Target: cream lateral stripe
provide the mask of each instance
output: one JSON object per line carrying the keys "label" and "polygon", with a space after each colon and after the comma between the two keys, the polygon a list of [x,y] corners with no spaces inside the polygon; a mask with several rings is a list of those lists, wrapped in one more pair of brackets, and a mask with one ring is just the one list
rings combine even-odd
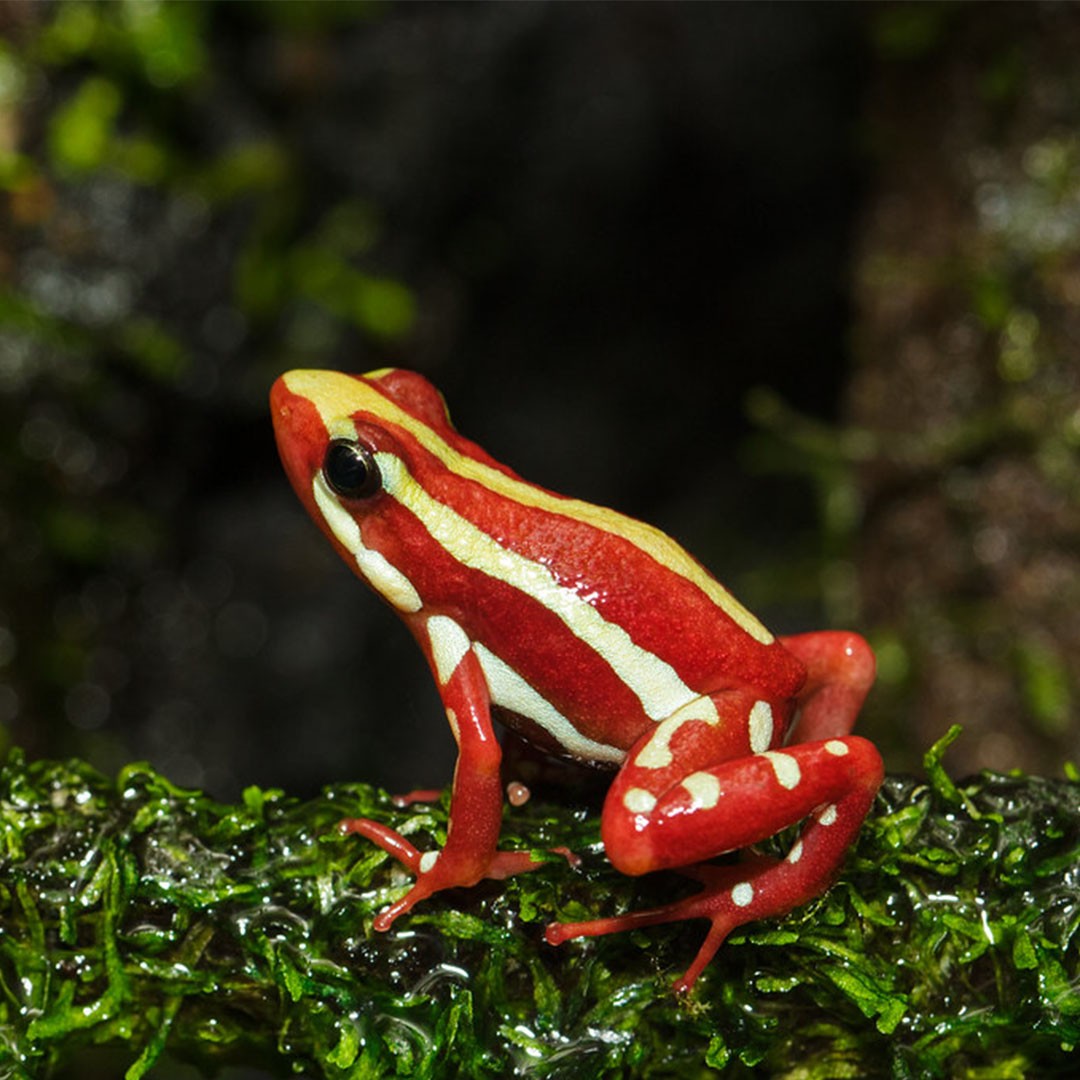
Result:
{"label": "cream lateral stripe", "polygon": [[469,639],[459,624],[449,617],[441,615],[434,615],[427,619],[426,627],[438,680],[441,686],[445,686],[453,675],[461,661],[468,652],[470,647]]}
{"label": "cream lateral stripe", "polygon": [[328,431],[337,436],[342,434],[342,420],[361,410],[371,412],[388,422],[403,427],[455,474],[482,484],[494,492],[519,503],[580,521],[629,541],[666,568],[696,585],[749,635],[765,645],[774,641],[773,635],[720,584],[670,538],[652,526],[603,507],[573,499],[562,499],[455,451],[436,432],[369,385],[338,372],[297,370],[283,376],[289,391],[312,402]]}
{"label": "cream lateral stripe", "polygon": [[593,649],[637,696],[646,715],[656,720],[670,715],[696,696],[668,663],[637,645],[620,625],[605,620],[601,613],[573,590],[559,585],[549,568],[504,547],[450,507],[433,498],[410,474],[405,464],[398,457],[383,451],[375,454],[385,492],[414,514],[436,542],[460,563],[507,584],[540,603],[563,622],[578,639]]}
{"label": "cream lateral stripe", "polygon": [[585,760],[620,764],[626,755],[621,749],[589,739],[580,733],[569,719],[562,714],[508,664],[480,643],[475,643],[472,647],[484,673],[492,703],[531,720],[550,734],[567,752]]}
{"label": "cream lateral stripe", "polygon": [[414,613],[422,607],[421,599],[410,581],[378,551],[368,548],[363,544],[360,527],[352,516],[340,504],[336,496],[327,488],[320,471],[313,480],[313,497],[324,519],[337,539],[351,552],[361,573],[374,589],[398,609],[407,613]]}

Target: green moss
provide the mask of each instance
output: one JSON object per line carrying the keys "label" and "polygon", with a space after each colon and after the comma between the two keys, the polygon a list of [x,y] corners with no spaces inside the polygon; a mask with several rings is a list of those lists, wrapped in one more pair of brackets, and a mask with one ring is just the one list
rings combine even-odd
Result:
{"label": "green moss", "polygon": [[429,900],[385,935],[371,931],[371,917],[408,884],[380,851],[333,828],[341,816],[373,815],[432,845],[445,837],[445,805],[396,810],[385,795],[363,785],[339,785],[307,803],[251,787],[234,807],[176,787],[146,766],[130,766],[113,783],[79,762],[26,762],[14,752],[0,774],[4,845],[0,892],[0,1058],[11,1077],[40,1077],[91,1045],[127,1046],[132,1078],[143,1076],[166,1049],[210,1068],[229,1060],[329,1078],[376,1076],[504,1076],[515,1070],[546,1077],[742,1075],[754,1067],[790,1077],[1065,1075],[1070,1049],[1080,1038],[1079,898],[1071,879],[1080,860],[1080,784],[992,774],[958,785],[940,767],[943,744],[928,762],[933,784],[889,777],[842,878],[827,896],[779,920],[754,925],[730,938],[686,1002],[669,988],[700,942],[702,926],[689,924],[550,948],[542,943],[542,925],[552,918],[641,907],[690,886],[673,874],[633,881],[614,873],[599,851],[596,814],[534,804],[507,812],[504,844],[540,850],[567,844],[585,857],[577,873],[557,858],[538,872]]}

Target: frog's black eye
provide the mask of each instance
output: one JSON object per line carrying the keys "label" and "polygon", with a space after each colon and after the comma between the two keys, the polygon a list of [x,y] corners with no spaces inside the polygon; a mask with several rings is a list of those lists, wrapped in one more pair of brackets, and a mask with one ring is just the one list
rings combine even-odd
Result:
{"label": "frog's black eye", "polygon": [[327,448],[322,465],[323,476],[330,488],[341,497],[362,498],[369,497],[380,490],[381,482],[379,470],[373,455],[368,449],[359,443],[347,440],[332,440]]}

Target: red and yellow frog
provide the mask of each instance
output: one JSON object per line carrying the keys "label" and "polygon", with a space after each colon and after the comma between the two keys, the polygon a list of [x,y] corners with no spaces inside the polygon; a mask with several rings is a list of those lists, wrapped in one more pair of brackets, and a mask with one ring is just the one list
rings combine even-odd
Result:
{"label": "red and yellow frog", "polygon": [[[493,716],[544,750],[616,771],[602,812],[602,835],[608,859],[625,875],[675,868],[701,882],[701,891],[660,908],[578,923],[553,923],[545,931],[550,943],[677,920],[704,919],[712,923],[705,942],[675,989],[688,991],[733,927],[786,912],[829,887],[882,782],[882,760],[871,742],[849,734],[874,677],[874,656],[863,638],[848,632],[819,632],[776,638],[673,539],[645,523],[528,483],[454,430],[439,392],[418,373],[388,368],[360,376],[327,371],[291,371],[276,381],[270,398],[280,456],[297,495],[344,559],[405,621],[430,664],[458,749],[446,843],[441,850],[421,852],[397,832],[366,818],[342,823],[397,857],[417,878],[409,892],[376,917],[379,931],[432,893],[534,868],[529,853],[497,851],[502,812],[501,752],[492,727]],[[748,847],[800,821],[805,824],[783,860],[752,853],[734,865],[713,865],[716,856]]]}

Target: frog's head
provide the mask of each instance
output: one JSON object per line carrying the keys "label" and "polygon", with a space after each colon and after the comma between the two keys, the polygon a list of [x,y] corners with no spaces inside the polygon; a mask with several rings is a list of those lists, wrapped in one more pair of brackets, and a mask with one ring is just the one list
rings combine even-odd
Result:
{"label": "frog's head", "polygon": [[313,485],[317,483],[357,511],[363,501],[375,499],[383,488],[376,456],[384,452],[410,459],[409,444],[454,438],[442,395],[424,378],[415,373],[399,369],[382,369],[359,376],[330,371],[296,370],[282,375],[273,385],[270,396],[272,416],[279,453],[295,491],[316,519]]}
{"label": "frog's head", "polygon": [[[407,581],[397,582],[392,569],[371,550],[372,543],[389,556],[401,538],[394,539],[401,523],[401,508],[409,489],[419,485],[436,490],[462,458],[486,459],[488,455],[453,431],[442,396],[424,377],[401,369],[382,369],[360,376],[330,371],[298,370],[283,374],[273,385],[270,398],[276,440],[285,470],[301,502],[348,562],[397,608],[408,611],[413,603]],[[376,531],[365,540],[368,528]]]}

